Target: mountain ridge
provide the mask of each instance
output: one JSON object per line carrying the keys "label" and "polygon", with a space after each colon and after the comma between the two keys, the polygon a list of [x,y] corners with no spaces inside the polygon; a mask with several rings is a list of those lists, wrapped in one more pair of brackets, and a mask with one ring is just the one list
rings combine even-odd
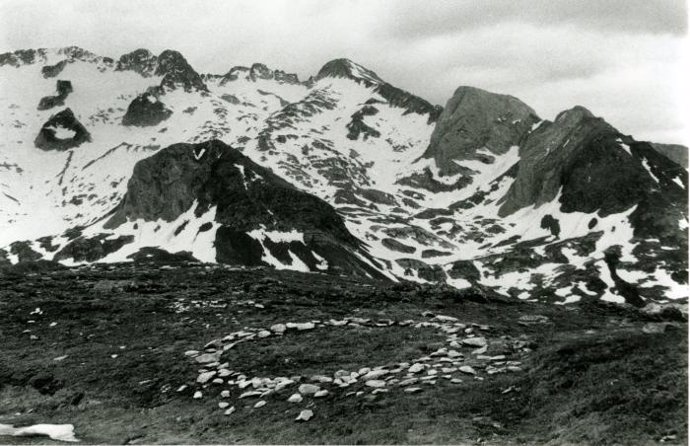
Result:
{"label": "mountain ridge", "polygon": [[[339,267],[341,273],[420,282],[443,282],[458,288],[483,287],[514,298],[545,300],[563,304],[585,299],[599,299],[636,304],[687,297],[687,171],[653,146],[623,134],[584,108],[574,106],[547,122],[519,99],[465,86],[459,87],[443,109],[386,82],[374,72],[346,59],[333,59],[307,81],[260,63],[234,68],[221,75],[199,74],[180,53],[168,49],[157,56],[141,48],[114,60],[72,47],[59,50],[24,50],[0,55],[0,67],[13,89],[0,102],[7,139],[0,143],[0,166],[6,179],[0,187],[0,218],[12,232],[5,236],[0,257],[14,263],[23,259],[43,258],[75,263],[187,252],[185,259],[259,266],[318,270],[318,256]],[[234,223],[217,213],[226,186],[234,195],[243,189],[238,170],[230,165],[198,175],[190,173],[203,146],[215,154],[222,143],[257,165],[242,168],[309,194],[325,205],[341,218],[348,238],[331,237],[315,220],[301,226],[285,211],[278,218],[285,226],[272,227],[266,213],[242,212]],[[42,127],[58,130],[49,118],[68,109],[90,138],[43,153],[31,144]],[[55,91],[55,75],[72,87],[51,110],[36,110],[42,98]],[[127,205],[136,196],[152,205],[146,212]],[[143,181],[154,172],[171,183]],[[128,188],[132,180],[141,185],[138,196]],[[205,186],[208,174],[221,189]],[[166,172],[153,169],[165,158]],[[168,158],[173,151],[181,158],[174,162]]]}

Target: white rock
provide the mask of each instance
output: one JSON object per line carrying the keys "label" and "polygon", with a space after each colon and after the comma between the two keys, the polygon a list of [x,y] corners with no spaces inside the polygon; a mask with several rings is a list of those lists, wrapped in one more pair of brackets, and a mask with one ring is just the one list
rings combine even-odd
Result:
{"label": "white rock", "polygon": [[473,337],[469,338],[466,338],[462,341],[464,345],[474,347],[483,347],[487,345],[487,341],[486,338],[482,337]]}
{"label": "white rock", "polygon": [[281,334],[285,332],[287,328],[285,324],[279,323],[280,324],[275,324],[270,327],[270,330],[276,333],[277,333]]}
{"label": "white rock", "polygon": [[458,321],[458,319],[454,317],[450,316],[441,315],[437,315],[432,319],[439,322],[454,322]]}
{"label": "white rock", "polygon": [[228,416],[235,412],[235,406],[233,406],[224,411],[224,415]]}
{"label": "white rock", "polygon": [[386,386],[386,382],[382,380],[369,380],[365,382],[365,384],[366,386],[376,388],[381,388]]}
{"label": "white rock", "polygon": [[291,403],[299,403],[303,401],[303,397],[299,393],[295,393],[289,397],[287,401]]}
{"label": "white rock", "polygon": [[265,338],[271,336],[271,332],[266,330],[261,330],[260,332],[259,330],[258,337],[261,338]]}
{"label": "white rock", "polygon": [[315,324],[311,322],[301,323],[294,323],[290,322],[286,324],[286,327],[292,329],[296,329],[299,331],[310,330],[315,328]]}
{"label": "white rock", "polygon": [[232,373],[231,371],[226,368],[222,368],[218,370],[218,376],[222,378],[230,376]]}
{"label": "white rock", "polygon": [[320,390],[320,387],[312,384],[301,384],[298,389],[299,393],[303,394],[304,395],[314,394]]}
{"label": "white rock", "polygon": [[464,365],[466,366],[460,366],[458,370],[463,373],[474,375],[477,373],[471,366]]}
{"label": "white rock", "polygon": [[266,401],[262,400],[263,401],[258,401],[254,406],[254,408],[260,408],[266,405],[267,404]]}
{"label": "white rock", "polygon": [[408,371],[411,373],[418,373],[424,370],[425,369],[424,365],[419,363],[416,363],[409,367]]}
{"label": "white rock", "polygon": [[223,390],[221,393],[221,397],[224,398],[229,398],[230,396],[230,392],[227,390]]}
{"label": "white rock", "polygon": [[297,417],[296,417],[295,421],[309,421],[314,415],[313,411],[308,409],[304,410],[303,409]]}
{"label": "white rock", "polygon": [[404,389],[404,392],[409,393],[414,393],[422,391],[422,388],[418,387],[409,387]]}
{"label": "white rock", "polygon": [[193,396],[194,399],[201,399],[203,396],[202,392],[200,391],[196,391]]}
{"label": "white rock", "polygon": [[219,402],[218,405],[220,409],[224,409],[228,408],[230,404],[227,402]]}
{"label": "white rock", "polygon": [[362,379],[366,381],[367,380],[373,380],[383,376],[389,374],[389,370],[372,370],[362,376]]}
{"label": "white rock", "polygon": [[329,393],[329,391],[324,389],[317,391],[314,395],[315,398],[319,398],[327,396]]}
{"label": "white rock", "polygon": [[214,371],[208,371],[210,372],[205,372],[198,375],[197,379],[197,383],[204,384],[211,380],[216,374],[218,372]]}

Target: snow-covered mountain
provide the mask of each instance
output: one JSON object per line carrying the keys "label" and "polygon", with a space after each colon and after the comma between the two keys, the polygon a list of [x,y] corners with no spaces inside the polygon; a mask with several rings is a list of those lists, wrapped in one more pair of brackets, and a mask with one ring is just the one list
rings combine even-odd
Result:
{"label": "snow-covered mountain", "polygon": [[524,299],[542,299],[560,303],[599,299],[636,304],[687,298],[687,170],[681,165],[684,149],[636,141],[580,106],[560,113],[552,122],[544,120],[519,99],[461,86],[443,108],[385,82],[373,71],[343,58],[331,61],[309,80],[259,64],[232,68],[225,74],[198,74],[179,52],[167,50],[157,56],[140,49],[114,60],[72,47],[53,50],[25,50],[0,55],[0,229],[0,263],[48,258],[67,263],[127,261],[162,257],[429,282],[444,282],[458,288],[476,287]]}

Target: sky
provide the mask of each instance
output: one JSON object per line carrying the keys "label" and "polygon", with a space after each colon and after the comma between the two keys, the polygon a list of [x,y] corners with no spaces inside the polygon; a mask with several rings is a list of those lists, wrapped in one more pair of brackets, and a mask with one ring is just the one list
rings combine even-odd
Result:
{"label": "sky", "polygon": [[553,119],[558,112],[580,104],[635,139],[688,145],[690,138],[687,127],[690,105],[688,33],[688,10],[686,0],[261,0],[0,0],[0,52],[26,48],[79,46],[105,56],[115,57],[138,48],[147,48],[156,53],[168,48],[180,51],[199,72],[225,73],[233,66],[262,62],[306,78],[332,58],[347,57],[378,73],[384,80],[442,106],[459,86],[468,85],[519,97],[545,119]]}

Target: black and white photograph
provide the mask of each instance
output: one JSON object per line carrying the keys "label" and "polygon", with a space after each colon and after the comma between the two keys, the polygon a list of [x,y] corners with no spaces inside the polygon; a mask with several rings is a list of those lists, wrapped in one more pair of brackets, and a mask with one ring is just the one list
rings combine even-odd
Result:
{"label": "black and white photograph", "polygon": [[688,445],[688,149],[690,141],[690,49],[687,0],[0,0],[0,445],[441,444],[487,446],[549,445]]}

